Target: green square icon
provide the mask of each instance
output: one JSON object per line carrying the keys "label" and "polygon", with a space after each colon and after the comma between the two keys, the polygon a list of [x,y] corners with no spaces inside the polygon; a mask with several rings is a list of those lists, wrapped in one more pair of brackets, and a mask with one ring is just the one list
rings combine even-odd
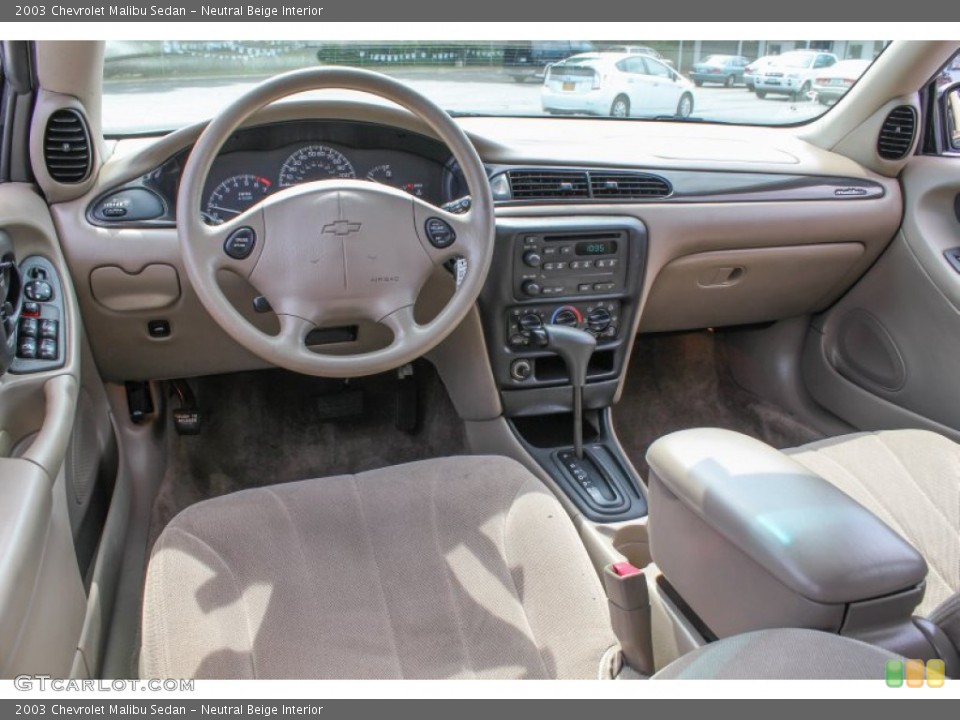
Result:
{"label": "green square icon", "polygon": [[886,670],[885,677],[887,686],[893,688],[901,687],[904,682],[904,663],[900,660],[891,659],[886,662]]}

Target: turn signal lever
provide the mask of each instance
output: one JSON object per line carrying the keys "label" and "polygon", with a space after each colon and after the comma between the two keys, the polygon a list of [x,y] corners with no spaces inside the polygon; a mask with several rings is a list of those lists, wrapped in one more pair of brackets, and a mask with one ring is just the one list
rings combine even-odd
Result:
{"label": "turn signal lever", "polygon": [[538,346],[555,352],[564,360],[573,387],[574,449],[577,458],[583,459],[583,427],[582,408],[583,390],[586,380],[588,364],[597,342],[595,337],[586,331],[571,327],[552,324],[548,324],[530,334]]}

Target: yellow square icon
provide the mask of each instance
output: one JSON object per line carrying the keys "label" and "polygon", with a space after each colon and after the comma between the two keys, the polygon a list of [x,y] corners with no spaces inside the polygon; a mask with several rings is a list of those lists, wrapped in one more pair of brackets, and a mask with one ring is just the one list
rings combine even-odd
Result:
{"label": "yellow square icon", "polygon": [[911,688],[918,688],[923,686],[924,680],[924,664],[922,660],[914,659],[910,659],[906,661],[905,673],[907,686]]}
{"label": "yellow square icon", "polygon": [[945,675],[945,665],[943,660],[935,659],[930,659],[926,665],[926,675],[927,685],[932,688],[936,688],[943,687]]}

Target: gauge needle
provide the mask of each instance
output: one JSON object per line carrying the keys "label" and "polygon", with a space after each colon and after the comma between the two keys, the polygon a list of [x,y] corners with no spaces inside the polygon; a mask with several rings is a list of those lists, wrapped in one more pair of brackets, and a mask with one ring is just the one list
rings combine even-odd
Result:
{"label": "gauge needle", "polygon": [[208,208],[214,210],[231,213],[237,215],[241,214],[243,211],[239,210],[212,205],[208,205]]}

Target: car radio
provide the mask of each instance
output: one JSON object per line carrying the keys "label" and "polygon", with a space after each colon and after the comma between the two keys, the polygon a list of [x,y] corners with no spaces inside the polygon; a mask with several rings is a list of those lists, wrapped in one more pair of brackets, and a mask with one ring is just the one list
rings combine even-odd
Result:
{"label": "car radio", "polygon": [[523,233],[516,236],[513,261],[513,291],[516,298],[576,296],[621,293],[625,287],[629,250],[629,240],[626,231],[612,230],[608,232],[584,233]]}

